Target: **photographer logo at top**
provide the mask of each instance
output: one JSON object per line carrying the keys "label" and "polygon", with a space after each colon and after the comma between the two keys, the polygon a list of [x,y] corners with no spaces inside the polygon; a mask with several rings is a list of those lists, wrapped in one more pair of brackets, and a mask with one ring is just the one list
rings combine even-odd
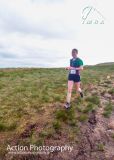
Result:
{"label": "photographer logo at top", "polygon": [[91,6],[89,6],[85,7],[82,11],[82,24],[104,24],[105,22],[105,18],[101,13],[100,11],[99,11],[95,8]]}

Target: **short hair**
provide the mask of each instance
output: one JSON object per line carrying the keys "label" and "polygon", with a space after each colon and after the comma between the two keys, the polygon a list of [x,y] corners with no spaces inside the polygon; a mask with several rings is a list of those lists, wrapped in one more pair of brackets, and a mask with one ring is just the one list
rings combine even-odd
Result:
{"label": "short hair", "polygon": [[73,50],[72,48],[72,54],[74,52],[78,53],[78,50],[74,48]]}

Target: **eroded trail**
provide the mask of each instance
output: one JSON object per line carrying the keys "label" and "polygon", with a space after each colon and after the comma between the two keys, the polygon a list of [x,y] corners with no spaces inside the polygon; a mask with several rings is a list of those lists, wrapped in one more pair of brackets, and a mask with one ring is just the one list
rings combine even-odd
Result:
{"label": "eroded trail", "polygon": [[[78,152],[76,156],[76,160],[114,160],[114,110],[112,110],[110,117],[106,118],[103,116],[104,108],[105,105],[110,102],[114,107],[114,96],[109,95],[111,94],[106,93],[102,95],[102,93],[99,93],[100,99],[101,102],[99,107],[95,110],[94,110],[89,114],[89,118],[88,122],[87,122],[80,127],[81,131],[80,141],[80,145],[78,147]],[[102,87],[101,86],[100,91],[102,91]],[[98,89],[97,91],[99,92]]]}

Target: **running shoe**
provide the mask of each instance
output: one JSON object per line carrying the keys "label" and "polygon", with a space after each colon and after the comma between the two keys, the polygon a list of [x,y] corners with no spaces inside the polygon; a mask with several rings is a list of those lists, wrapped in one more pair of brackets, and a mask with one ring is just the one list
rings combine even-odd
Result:
{"label": "running shoe", "polygon": [[64,106],[66,109],[70,108],[70,103],[67,102]]}
{"label": "running shoe", "polygon": [[81,91],[80,94],[81,98],[83,98],[83,93]]}

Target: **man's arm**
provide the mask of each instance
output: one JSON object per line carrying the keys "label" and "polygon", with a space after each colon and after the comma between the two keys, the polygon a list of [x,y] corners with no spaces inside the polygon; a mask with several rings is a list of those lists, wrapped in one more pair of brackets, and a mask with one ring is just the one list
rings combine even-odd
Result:
{"label": "man's arm", "polygon": [[83,66],[79,66],[81,67],[68,67],[70,71],[71,69],[78,70],[83,70]]}
{"label": "man's arm", "polygon": [[74,67],[73,67],[69,66],[71,67],[67,67],[64,69],[70,70],[74,69],[75,70],[83,70],[83,66],[77,67],[78,68]]}
{"label": "man's arm", "polygon": [[81,67],[74,68],[77,70],[83,70],[83,66],[79,66]]}

